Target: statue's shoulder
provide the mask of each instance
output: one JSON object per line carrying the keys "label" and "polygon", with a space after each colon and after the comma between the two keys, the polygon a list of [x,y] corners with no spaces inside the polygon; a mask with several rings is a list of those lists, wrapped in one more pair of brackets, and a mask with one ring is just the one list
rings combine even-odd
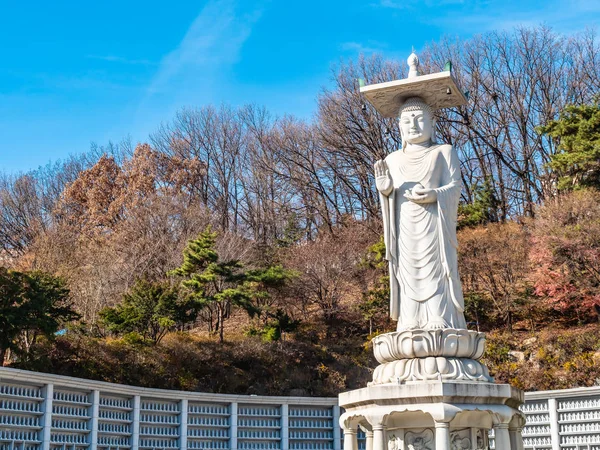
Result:
{"label": "statue's shoulder", "polygon": [[451,144],[438,144],[435,150],[438,154],[443,156],[446,160],[450,160],[451,158],[453,153],[455,153],[455,150]]}
{"label": "statue's shoulder", "polygon": [[450,144],[438,144],[436,149],[438,152],[448,154],[452,152],[453,150],[453,146]]}
{"label": "statue's shoulder", "polygon": [[400,157],[401,157],[402,153],[402,151],[401,150],[397,150],[390,153],[386,156],[384,160],[389,163],[390,161],[394,161]]}

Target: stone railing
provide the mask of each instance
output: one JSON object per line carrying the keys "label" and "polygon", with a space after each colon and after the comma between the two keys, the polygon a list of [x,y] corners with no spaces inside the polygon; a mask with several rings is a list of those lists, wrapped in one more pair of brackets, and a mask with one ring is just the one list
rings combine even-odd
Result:
{"label": "stone railing", "polygon": [[[165,450],[169,449],[320,450],[341,450],[342,439],[338,422],[340,411],[335,398],[280,397],[225,395],[149,389],[4,368],[0,368],[0,450]],[[527,425],[523,431],[525,450],[600,450],[600,387],[528,393],[522,410],[527,416]],[[363,435],[359,447],[365,447]]]}

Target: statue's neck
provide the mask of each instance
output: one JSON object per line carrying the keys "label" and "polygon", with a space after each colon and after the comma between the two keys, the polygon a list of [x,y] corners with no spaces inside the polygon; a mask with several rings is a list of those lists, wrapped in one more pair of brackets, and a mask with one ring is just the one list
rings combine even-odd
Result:
{"label": "statue's neck", "polygon": [[405,152],[408,153],[417,153],[422,152],[432,147],[432,143],[430,140],[422,143],[414,144],[408,143],[406,147],[405,148]]}

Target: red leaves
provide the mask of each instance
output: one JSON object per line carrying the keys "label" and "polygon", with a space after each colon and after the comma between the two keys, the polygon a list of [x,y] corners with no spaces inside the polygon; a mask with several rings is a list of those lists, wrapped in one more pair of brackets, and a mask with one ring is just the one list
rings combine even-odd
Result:
{"label": "red leaves", "polygon": [[564,194],[558,198],[549,201],[539,209],[537,217],[532,223],[531,231],[533,244],[530,253],[530,259],[533,268],[531,276],[536,295],[543,298],[551,307],[563,313],[574,313],[579,320],[583,320],[592,313],[593,305],[600,303],[600,195],[595,189]]}

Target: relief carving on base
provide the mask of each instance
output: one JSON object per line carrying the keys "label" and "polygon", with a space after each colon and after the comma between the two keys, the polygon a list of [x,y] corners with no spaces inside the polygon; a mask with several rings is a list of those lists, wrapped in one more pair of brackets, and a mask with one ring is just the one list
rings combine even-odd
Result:
{"label": "relief carving on base", "polygon": [[465,429],[463,430],[459,430],[451,432],[450,440],[451,442],[451,450],[471,450],[471,440],[470,435],[471,429]]}
{"label": "relief carving on base", "polygon": [[434,432],[430,429],[425,429],[425,430],[418,432],[409,431],[405,433],[405,440],[407,444],[407,450],[434,450]]}

